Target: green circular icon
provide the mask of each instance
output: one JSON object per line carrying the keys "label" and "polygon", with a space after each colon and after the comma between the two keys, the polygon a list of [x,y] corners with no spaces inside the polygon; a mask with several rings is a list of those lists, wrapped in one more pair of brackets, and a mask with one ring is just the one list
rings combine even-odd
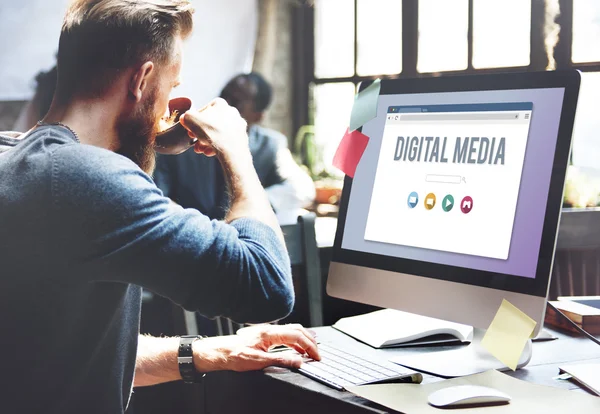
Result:
{"label": "green circular icon", "polygon": [[454,205],[454,199],[452,195],[449,195],[445,196],[442,202],[442,209],[446,212],[447,212],[451,211]]}

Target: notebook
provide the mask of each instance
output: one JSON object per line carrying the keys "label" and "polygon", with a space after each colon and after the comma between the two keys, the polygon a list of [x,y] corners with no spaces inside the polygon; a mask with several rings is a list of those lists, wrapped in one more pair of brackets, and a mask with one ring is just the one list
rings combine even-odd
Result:
{"label": "notebook", "polygon": [[572,376],[574,380],[575,380],[591,391],[600,396],[600,363],[595,363],[591,364],[581,364],[560,366],[559,370]]}
{"label": "notebook", "polygon": [[472,338],[473,328],[469,326],[391,309],[385,309],[365,314],[341,319],[332,327],[354,338],[375,348],[381,348],[446,343],[459,343],[470,342]]}

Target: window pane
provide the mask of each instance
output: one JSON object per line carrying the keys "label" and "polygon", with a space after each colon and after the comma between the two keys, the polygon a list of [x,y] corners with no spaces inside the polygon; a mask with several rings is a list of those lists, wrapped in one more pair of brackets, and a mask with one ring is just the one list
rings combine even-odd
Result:
{"label": "window pane", "polygon": [[417,71],[422,72],[432,72],[467,69],[468,63],[468,0],[419,0],[419,17],[418,21],[419,31],[418,58]]}
{"label": "window pane", "polygon": [[473,9],[473,67],[478,68],[522,66],[528,66],[530,62],[531,5],[531,0],[474,0]]}
{"label": "window pane", "polygon": [[353,0],[316,0],[315,5],[315,77],[322,78],[352,76],[354,72],[354,5]]}
{"label": "window pane", "polygon": [[358,14],[357,18],[358,38],[357,73],[362,76],[386,74],[396,74],[402,71],[402,2],[397,0],[358,0],[357,6]]}
{"label": "window pane", "polygon": [[600,72],[588,72],[582,74],[582,79],[577,109],[577,114],[574,127],[573,140],[573,163],[577,166],[598,168],[600,156],[600,117],[598,117],[598,108],[600,105]]}
{"label": "window pane", "polygon": [[[332,160],[338,145],[345,132],[348,127],[352,108],[354,102],[355,86],[353,83],[337,83],[333,84],[313,85],[315,137],[316,144],[323,150],[323,161],[326,169],[335,173],[336,170],[332,167]],[[344,175],[340,173],[337,175]]]}
{"label": "window pane", "polygon": [[600,26],[600,4],[595,0],[578,0],[573,3],[573,29],[572,62],[587,62],[600,61]]}

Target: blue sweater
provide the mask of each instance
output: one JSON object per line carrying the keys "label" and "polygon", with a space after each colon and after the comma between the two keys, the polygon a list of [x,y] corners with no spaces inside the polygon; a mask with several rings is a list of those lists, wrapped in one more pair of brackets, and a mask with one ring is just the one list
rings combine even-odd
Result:
{"label": "blue sweater", "polygon": [[39,127],[11,150],[0,155],[0,299],[2,374],[2,405],[19,412],[70,413],[119,413],[125,410],[132,386],[136,354],[142,287],[162,295],[189,310],[196,310],[209,317],[224,315],[240,322],[264,322],[284,317],[291,311],[294,299],[289,260],[285,248],[271,228],[254,219],[239,219],[230,224],[209,219],[195,210],[182,208],[169,202],[149,177],[127,158],[100,148],[80,144],[70,130],[57,126]]}

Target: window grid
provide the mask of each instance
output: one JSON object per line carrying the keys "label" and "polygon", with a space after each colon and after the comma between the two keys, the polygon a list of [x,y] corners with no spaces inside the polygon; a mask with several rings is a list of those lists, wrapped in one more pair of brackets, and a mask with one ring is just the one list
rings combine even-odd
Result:
{"label": "window grid", "polygon": [[[531,0],[530,62],[528,66],[475,69],[472,64],[473,58],[473,0],[468,0],[468,33],[467,37],[468,65],[466,69],[431,73],[419,73],[417,69],[418,47],[418,0],[402,0],[402,71],[396,75],[362,76],[357,75],[358,51],[358,1],[354,0],[354,72],[353,76],[321,78],[315,76],[314,67],[314,10],[309,0],[299,7],[304,15],[305,26],[297,25],[295,37],[305,40],[304,53],[312,53],[312,58],[301,61],[304,65],[299,71],[304,77],[295,77],[295,85],[301,92],[295,102],[295,113],[294,128],[312,122],[311,108],[309,106],[310,95],[309,90],[316,85],[335,83],[351,82],[357,85],[362,81],[380,78],[405,78],[446,76],[482,73],[501,73],[523,71],[535,71],[544,70],[548,64],[544,41],[545,2],[541,0]],[[583,72],[600,72],[600,62],[573,63],[571,59],[573,32],[573,7],[572,0],[559,0],[560,12],[557,22],[560,26],[559,40],[553,51],[553,56],[556,62],[556,69],[577,69]]]}
{"label": "window grid", "polygon": [[[535,62],[532,57],[528,66],[474,69],[472,64],[473,56],[473,0],[469,0],[468,5],[468,67],[463,70],[457,70],[428,73],[417,73],[417,59],[403,59],[403,71],[395,75],[360,76],[357,74],[358,48],[358,1],[354,0],[354,75],[342,77],[331,77],[327,78],[312,76],[311,83],[318,84],[342,82],[352,82],[357,84],[365,80],[371,80],[379,78],[426,77],[480,73],[490,73],[513,72],[527,70],[543,70],[547,62]],[[417,20],[411,16],[418,16],[418,0],[403,0],[403,37],[403,44],[410,43],[410,49],[418,49],[418,33]],[[543,26],[544,12],[542,7],[541,12],[535,3],[539,0],[532,0],[532,38],[533,34],[534,21],[541,19]],[[572,65],[578,69],[585,70],[600,70],[600,62]],[[406,36],[415,32],[416,36]]]}

